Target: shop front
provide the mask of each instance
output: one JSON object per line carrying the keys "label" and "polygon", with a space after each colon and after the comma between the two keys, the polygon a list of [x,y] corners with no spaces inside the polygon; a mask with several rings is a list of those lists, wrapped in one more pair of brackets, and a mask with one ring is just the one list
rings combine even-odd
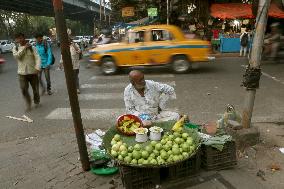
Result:
{"label": "shop front", "polygon": [[[241,43],[240,38],[241,34],[246,30],[248,31],[251,36],[252,36],[252,32],[251,32],[254,27],[255,18],[252,12],[251,4],[233,3],[223,3],[219,4],[213,4],[210,8],[211,16],[216,19],[219,23],[212,32],[213,32],[213,36],[211,41],[213,47],[218,47],[217,50],[221,52],[239,52],[241,47]],[[270,7],[269,12],[269,16],[275,18],[284,18],[284,12],[277,5],[273,3]],[[249,46],[250,47],[252,42],[252,38],[250,37]]]}

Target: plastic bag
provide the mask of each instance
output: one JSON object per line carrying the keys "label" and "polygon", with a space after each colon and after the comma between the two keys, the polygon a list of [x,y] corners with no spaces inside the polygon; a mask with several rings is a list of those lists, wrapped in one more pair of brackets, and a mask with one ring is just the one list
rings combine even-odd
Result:
{"label": "plastic bag", "polygon": [[91,152],[91,154],[92,160],[96,161],[97,160],[108,160],[110,159],[108,155],[107,155],[105,150],[93,149]]}

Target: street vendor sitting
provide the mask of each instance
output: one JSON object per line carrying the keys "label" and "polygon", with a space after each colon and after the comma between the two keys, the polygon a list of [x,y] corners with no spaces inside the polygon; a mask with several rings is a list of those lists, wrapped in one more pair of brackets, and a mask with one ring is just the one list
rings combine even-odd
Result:
{"label": "street vendor sitting", "polygon": [[142,71],[134,70],[129,73],[130,84],[125,88],[124,95],[124,100],[126,108],[126,112],[130,114],[136,115],[142,119],[142,121],[148,120],[153,121],[162,121],[177,120],[181,117],[178,113],[166,110],[166,104],[169,99],[176,99],[176,95],[173,87],[169,86],[169,85],[156,82],[149,80],[145,80]]}

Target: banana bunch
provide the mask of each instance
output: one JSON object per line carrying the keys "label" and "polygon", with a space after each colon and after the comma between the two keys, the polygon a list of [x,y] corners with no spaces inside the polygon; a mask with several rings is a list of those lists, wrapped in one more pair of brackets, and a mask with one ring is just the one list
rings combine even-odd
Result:
{"label": "banana bunch", "polygon": [[172,128],[172,131],[177,132],[181,132],[183,129],[184,123],[187,116],[185,115],[177,121]]}

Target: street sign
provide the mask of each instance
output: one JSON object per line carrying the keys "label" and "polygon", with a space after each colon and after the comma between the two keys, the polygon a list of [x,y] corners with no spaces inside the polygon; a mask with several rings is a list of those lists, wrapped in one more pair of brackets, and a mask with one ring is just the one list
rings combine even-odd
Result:
{"label": "street sign", "polygon": [[134,7],[125,7],[123,8],[122,9],[122,17],[131,17],[135,15],[134,12]]}
{"label": "street sign", "polygon": [[154,17],[158,15],[158,13],[157,8],[148,8],[147,12],[148,10],[148,16],[150,17]]}

